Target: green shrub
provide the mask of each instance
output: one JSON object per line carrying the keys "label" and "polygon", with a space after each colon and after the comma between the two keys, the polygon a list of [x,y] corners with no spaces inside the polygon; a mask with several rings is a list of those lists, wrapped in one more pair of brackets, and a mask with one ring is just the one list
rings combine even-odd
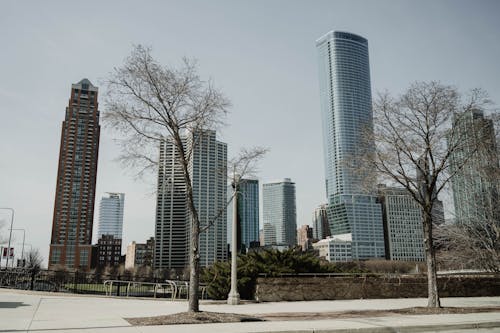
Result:
{"label": "green shrub", "polygon": [[[264,274],[269,277],[275,277],[285,274],[312,273],[363,272],[360,268],[355,265],[350,266],[348,270],[340,265],[323,262],[311,252],[303,252],[298,249],[291,249],[284,251],[280,251],[271,249],[267,249],[238,256],[238,291],[242,299],[253,299],[255,293],[256,281],[259,274]],[[217,262],[205,269],[202,274],[202,281],[207,284],[207,293],[210,298],[215,299],[226,299],[230,289],[230,262]]]}

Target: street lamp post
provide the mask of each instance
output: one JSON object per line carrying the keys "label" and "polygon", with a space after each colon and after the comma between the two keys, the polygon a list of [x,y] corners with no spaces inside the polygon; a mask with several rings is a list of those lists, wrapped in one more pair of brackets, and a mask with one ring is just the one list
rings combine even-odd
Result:
{"label": "street lamp post", "polygon": [[230,305],[238,305],[240,300],[239,294],[237,290],[237,214],[238,214],[237,210],[238,206],[237,202],[238,196],[238,189],[239,177],[235,176],[233,183],[233,189],[234,187],[233,196],[233,210],[232,233],[231,256],[231,288],[228,296],[227,303]]}
{"label": "street lamp post", "polygon": [[6,266],[7,269],[10,255],[11,248],[10,250],[11,242],[12,232],[14,216],[14,209],[12,208],[0,208],[0,209],[9,210],[11,211],[11,220],[9,237],[7,253]]}

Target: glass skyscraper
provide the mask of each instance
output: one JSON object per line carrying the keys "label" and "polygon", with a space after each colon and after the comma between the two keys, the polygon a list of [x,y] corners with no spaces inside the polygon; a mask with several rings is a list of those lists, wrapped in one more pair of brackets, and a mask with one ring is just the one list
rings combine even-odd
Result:
{"label": "glass skyscraper", "polygon": [[330,228],[333,235],[352,233],[352,251],[353,259],[362,259],[384,256],[384,244],[381,206],[373,192],[368,188],[363,175],[354,169],[361,155],[373,148],[373,144],[367,144],[363,134],[372,130],[373,124],[368,45],[367,39],[351,33],[334,31],[328,33],[316,41],[319,57],[319,74],[324,144],[326,183],[326,192],[329,205],[329,216]]}
{"label": "glass skyscraper", "polygon": [[[259,182],[255,179],[241,179],[239,184],[238,207],[238,249],[242,250],[247,249],[259,241]],[[231,202],[227,208],[227,231],[228,243],[232,245],[232,236],[233,205]],[[228,199],[233,194],[233,190],[232,186],[228,186]]]}
{"label": "glass skyscraper", "polygon": [[123,222],[124,206],[124,199],[125,195],[122,193],[108,193],[110,192],[104,194],[101,198],[99,208],[99,214],[98,237],[99,238],[103,235],[113,235],[115,239],[122,239]]}
{"label": "glass skyscraper", "polygon": [[[450,157],[450,172],[456,174],[451,178],[456,219],[458,223],[467,224],[485,223],[487,221],[500,221],[500,181],[497,176],[500,170],[498,152],[495,141],[495,131],[493,121],[484,116],[483,112],[479,110],[471,110],[466,112],[456,114],[453,123],[453,129],[454,137],[449,138],[451,144],[456,144],[456,139],[461,141],[459,148],[454,150]],[[464,163],[468,157],[470,161]]]}
{"label": "glass skyscraper", "polygon": [[264,245],[283,245],[291,247],[296,246],[296,231],[297,227],[296,218],[296,205],[295,184],[288,177],[280,181],[272,182],[263,184],[263,217]]}

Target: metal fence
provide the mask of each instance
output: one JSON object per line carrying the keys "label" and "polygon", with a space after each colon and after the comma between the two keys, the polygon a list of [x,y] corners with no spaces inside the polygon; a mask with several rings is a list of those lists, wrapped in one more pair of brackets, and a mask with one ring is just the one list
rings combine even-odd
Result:
{"label": "metal fence", "polygon": [[[44,270],[35,273],[26,269],[12,269],[0,269],[0,287],[17,289],[71,293],[78,294],[90,294],[112,296],[168,298],[172,300],[179,299],[188,299],[188,281],[175,281],[149,276],[133,276],[129,275],[121,276],[117,274],[95,274],[83,272],[56,271]],[[205,286],[200,286],[200,296],[205,298]]]}

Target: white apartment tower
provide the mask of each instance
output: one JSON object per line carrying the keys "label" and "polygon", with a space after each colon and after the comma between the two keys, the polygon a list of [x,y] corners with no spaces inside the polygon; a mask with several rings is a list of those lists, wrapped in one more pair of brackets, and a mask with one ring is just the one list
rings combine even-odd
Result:
{"label": "white apartment tower", "polygon": [[[189,167],[195,204],[202,229],[216,219],[212,226],[200,234],[200,262],[201,266],[207,266],[218,260],[225,260],[227,256],[226,234],[227,230],[226,214],[227,186],[227,145],[216,140],[216,131],[205,131],[189,135],[184,141],[185,150],[192,152]],[[191,219],[187,205],[186,188],[177,150],[172,141],[167,138],[160,146],[160,161],[159,166],[155,234],[154,268],[165,269],[188,267],[190,227]]]}

